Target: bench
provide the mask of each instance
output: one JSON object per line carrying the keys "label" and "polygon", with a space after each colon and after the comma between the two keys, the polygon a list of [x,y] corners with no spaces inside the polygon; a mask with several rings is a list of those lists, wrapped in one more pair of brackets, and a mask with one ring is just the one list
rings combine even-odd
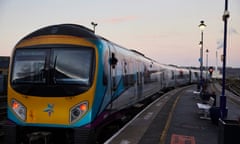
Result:
{"label": "bench", "polygon": [[200,95],[201,91],[193,91],[194,97],[196,99],[200,99]]}
{"label": "bench", "polygon": [[209,116],[209,111],[212,106],[213,106],[215,99],[212,97],[210,97],[209,101],[208,101],[205,103],[197,103],[197,107],[198,107],[200,115],[201,114],[202,114],[204,115],[199,118],[204,119],[210,120],[211,118]]}

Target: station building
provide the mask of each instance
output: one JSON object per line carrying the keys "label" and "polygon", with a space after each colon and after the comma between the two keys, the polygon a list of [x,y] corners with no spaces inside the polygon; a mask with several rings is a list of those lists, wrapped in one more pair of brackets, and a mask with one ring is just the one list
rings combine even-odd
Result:
{"label": "station building", "polygon": [[10,57],[6,56],[0,56],[0,96],[5,95],[7,95],[7,83],[8,71],[9,67]]}

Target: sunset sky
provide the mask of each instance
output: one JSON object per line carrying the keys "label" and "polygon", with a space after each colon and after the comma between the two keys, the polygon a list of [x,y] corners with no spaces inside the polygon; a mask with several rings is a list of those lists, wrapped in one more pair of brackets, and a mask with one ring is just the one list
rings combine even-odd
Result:
{"label": "sunset sky", "polygon": [[[169,64],[173,64],[181,66],[199,66],[200,49],[199,44],[201,38],[199,26],[201,20],[204,20],[207,26],[204,32],[204,59],[206,55],[205,50],[209,49],[209,65],[215,65],[216,61],[216,51],[218,54],[218,65],[221,66],[220,55],[222,54],[223,30],[224,25],[222,18],[225,2],[224,0],[142,0],[52,0],[0,0],[0,56],[10,56],[14,46],[24,36],[40,28],[47,26],[56,24],[69,23],[79,24],[92,29],[91,21],[97,23],[96,34],[100,35],[118,44],[130,49],[134,49],[143,53],[147,56],[161,63]],[[227,66],[240,67],[240,0],[229,0],[229,7],[230,17],[228,21],[227,62]],[[204,66],[207,63],[204,60]]]}

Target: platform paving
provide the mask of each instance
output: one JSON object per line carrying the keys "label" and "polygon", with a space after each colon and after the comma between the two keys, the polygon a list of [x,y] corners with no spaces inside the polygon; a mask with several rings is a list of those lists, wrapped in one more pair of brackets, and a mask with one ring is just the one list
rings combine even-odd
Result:
{"label": "platform paving", "polygon": [[[211,120],[206,120],[200,119],[200,114],[198,113],[197,102],[201,102],[201,100],[195,97],[193,92],[196,90],[196,85],[192,85],[190,86],[176,89],[164,95],[141,114],[123,129],[120,130],[118,134],[114,136],[111,140],[106,142],[106,144],[218,144],[219,134],[219,125],[213,124]],[[225,119],[238,119],[240,116],[240,105],[232,101],[228,98],[227,102],[228,112],[228,117]],[[219,97],[221,93],[221,86],[213,84],[209,85],[209,90],[213,90],[216,91],[217,97],[217,107],[219,104]],[[233,94],[227,92],[228,97]]]}

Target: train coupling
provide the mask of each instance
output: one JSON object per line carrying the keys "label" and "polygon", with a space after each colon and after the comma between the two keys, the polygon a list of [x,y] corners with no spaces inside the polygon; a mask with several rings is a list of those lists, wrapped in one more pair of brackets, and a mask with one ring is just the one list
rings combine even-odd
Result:
{"label": "train coupling", "polygon": [[53,134],[50,132],[38,131],[40,132],[34,132],[27,134],[28,140],[29,142],[27,143],[32,144],[36,142],[40,142],[41,140],[41,143],[46,144],[50,143],[50,136]]}

